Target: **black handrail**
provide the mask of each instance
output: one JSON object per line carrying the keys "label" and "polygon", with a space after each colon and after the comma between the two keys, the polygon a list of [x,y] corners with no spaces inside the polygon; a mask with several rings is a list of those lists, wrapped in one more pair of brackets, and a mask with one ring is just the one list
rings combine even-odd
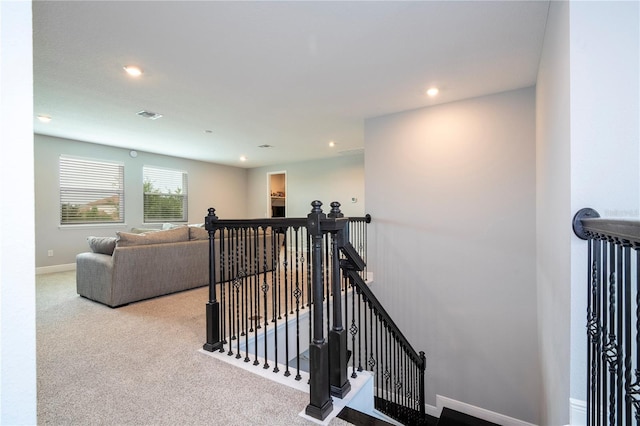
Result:
{"label": "black handrail", "polygon": [[614,239],[620,243],[629,244],[636,246],[640,244],[640,221],[629,219],[610,219],[600,218],[600,215],[594,210],[589,208],[579,210],[574,217],[574,221],[573,225],[574,231],[578,237],[584,240],[596,238],[597,239]]}

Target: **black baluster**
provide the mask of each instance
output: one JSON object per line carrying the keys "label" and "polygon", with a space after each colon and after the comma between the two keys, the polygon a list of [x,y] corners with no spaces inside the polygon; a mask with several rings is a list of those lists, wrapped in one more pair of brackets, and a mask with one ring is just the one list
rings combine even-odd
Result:
{"label": "black baluster", "polygon": [[631,386],[632,375],[631,356],[632,349],[631,328],[632,321],[631,316],[631,288],[632,284],[631,275],[631,259],[629,246],[625,246],[623,250],[624,254],[623,260],[624,266],[624,322],[625,326],[624,335],[624,347],[623,351],[625,355],[624,367],[625,387],[625,397],[621,402],[625,401],[624,423],[630,424],[632,421]]}
{"label": "black baluster", "polygon": [[226,261],[229,269],[228,292],[228,330],[230,338],[227,355],[233,355],[233,342],[236,338],[234,326],[235,324],[233,317],[234,305],[234,287],[235,267],[233,259],[234,253],[233,241],[234,237],[233,227],[228,229],[229,234],[227,240]]}
{"label": "black baluster", "polygon": [[[279,269],[275,267],[276,254],[274,249],[276,244],[277,236],[276,230],[271,227],[271,234],[273,235],[271,247],[268,248],[271,250],[272,270],[271,274],[272,278],[272,306],[273,316],[272,321],[274,324],[274,356],[275,354],[273,372],[275,373],[279,372],[278,359],[278,329],[277,322],[280,317],[279,311],[280,311],[279,301],[280,295],[280,287],[281,285]],[[278,314],[275,314],[277,310]]]}
{"label": "black baluster", "polygon": [[617,300],[616,303],[616,318],[617,328],[615,341],[616,353],[615,365],[616,379],[616,397],[617,419],[617,424],[621,425],[624,424],[623,413],[624,406],[623,391],[623,374],[622,369],[623,355],[622,351],[623,337],[623,288],[624,280],[623,282],[622,247],[618,244],[612,243],[612,249],[615,249],[616,269],[616,273],[617,277],[615,283]]}
{"label": "black baluster", "polygon": [[596,419],[599,414],[599,386],[598,375],[600,343],[599,310],[599,279],[598,275],[599,271],[598,265],[600,260],[599,249],[599,242],[595,241],[592,238],[589,242],[589,254],[588,258],[589,270],[589,292],[587,314],[588,356],[588,365],[589,389],[587,401],[587,412],[592,416],[588,421],[589,424],[596,424]]}
{"label": "black baluster", "polygon": [[[355,379],[358,375],[356,373],[356,355],[358,358],[358,363],[361,363],[362,354],[362,350],[359,345],[356,353],[356,335],[358,335],[358,341],[360,341],[361,335],[360,328],[362,324],[360,320],[360,292],[356,290],[352,280],[351,283],[351,327],[348,329],[351,334],[351,377]],[[358,321],[356,325],[356,294],[358,298]],[[362,372],[362,369],[358,370]]]}
{"label": "black baluster", "polygon": [[266,227],[262,227],[262,240],[263,274],[263,283],[261,289],[263,293],[264,305],[264,328],[263,332],[264,340],[264,363],[263,368],[267,370],[270,366],[268,362],[268,315],[268,297],[269,285],[267,282],[267,269],[268,271],[267,255],[266,238],[267,240],[266,231]]}
{"label": "black baluster", "polygon": [[243,284],[243,277],[241,253],[242,253],[241,240],[241,229],[238,227],[235,231],[236,251],[236,261],[237,265],[236,270],[236,277],[234,281],[236,306],[236,334],[238,335],[237,344],[237,349],[236,358],[241,359],[241,352],[240,347],[241,341],[240,336],[242,336],[243,332],[241,328],[242,314],[242,300],[241,291]]}
{"label": "black baluster", "polygon": [[616,340],[616,297],[615,246],[609,242],[609,259],[610,263],[609,282],[609,328],[608,339],[605,353],[607,358],[609,374],[609,425],[616,425],[616,384],[617,362],[618,354]]}
{"label": "black baluster", "polygon": [[[358,303],[357,301],[358,313],[358,367],[357,369],[360,373],[363,369],[362,364],[362,327],[361,323],[362,319],[362,308],[363,306],[361,296],[361,292],[357,290]],[[353,352],[354,360],[354,375],[355,373],[355,347]],[[356,292],[352,291],[352,299],[356,299]],[[366,328],[365,328],[364,332],[366,333]],[[365,311],[365,317],[366,315],[366,308]],[[365,335],[366,340],[366,334]]]}
{"label": "black baluster", "polygon": [[243,230],[244,249],[245,253],[244,259],[244,263],[246,271],[245,284],[243,289],[244,299],[243,317],[244,319],[243,334],[245,337],[245,355],[244,362],[250,362],[250,353],[249,336],[253,328],[251,316],[252,316],[251,301],[251,292],[253,279],[257,271],[252,270],[252,258],[250,237],[251,233],[251,228],[246,226]]}
{"label": "black baluster", "polygon": [[606,420],[608,417],[609,409],[608,386],[608,374],[606,354],[606,348],[608,332],[608,317],[607,315],[608,307],[607,303],[608,299],[608,292],[609,288],[607,284],[608,270],[608,260],[607,243],[603,239],[602,244],[602,262],[601,266],[602,270],[601,281],[601,287],[602,291],[601,296],[601,320],[602,324],[601,331],[602,344],[601,353],[601,393],[602,401],[601,401],[603,413],[601,419]]}
{"label": "black baluster", "polygon": [[256,274],[255,279],[254,293],[253,300],[255,301],[254,312],[254,321],[255,325],[254,332],[254,358],[253,365],[255,366],[259,365],[258,355],[259,351],[258,344],[258,340],[259,330],[261,329],[260,302],[261,296],[259,287],[259,283],[266,271],[263,271],[262,274],[257,274],[260,270],[260,264],[261,260],[260,257],[259,244],[260,228],[255,226],[253,234],[254,260],[254,265]]}
{"label": "black baluster", "polygon": [[636,314],[635,319],[636,331],[636,339],[635,343],[636,353],[636,360],[635,379],[633,384],[631,393],[632,397],[632,403],[634,407],[636,424],[640,424],[640,252],[637,246],[635,247],[636,253],[636,275],[635,280],[636,288],[635,286],[636,294]]}
{"label": "black baluster", "polygon": [[300,359],[301,355],[300,350],[300,308],[301,298],[303,291],[300,285],[300,279],[299,236],[300,228],[295,228],[295,254],[296,258],[295,265],[295,288],[294,293],[296,309],[295,311],[296,319],[296,352],[297,356],[296,360],[297,362],[296,369],[297,371],[295,379],[297,381],[301,380],[300,367]]}
{"label": "black baluster", "polygon": [[[283,258],[284,290],[285,295],[284,300],[285,305],[284,308],[285,318],[284,316],[285,324],[285,369],[284,376],[287,377],[291,375],[289,368],[289,296],[290,298],[289,291],[289,253],[287,236],[289,231],[288,229],[283,232],[283,238],[284,254]],[[280,250],[280,245],[278,248],[278,253]]]}

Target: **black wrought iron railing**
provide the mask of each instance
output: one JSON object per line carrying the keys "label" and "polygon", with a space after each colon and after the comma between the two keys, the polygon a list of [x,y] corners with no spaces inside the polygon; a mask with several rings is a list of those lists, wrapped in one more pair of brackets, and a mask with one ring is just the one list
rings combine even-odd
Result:
{"label": "black wrought iron railing", "polygon": [[[310,400],[306,413],[318,419],[324,419],[332,409],[332,396],[342,398],[351,390],[350,378],[365,370],[371,371],[376,386],[375,405],[379,410],[407,424],[420,424],[424,414],[424,353],[416,353],[366,284],[367,226],[372,217],[345,218],[340,211],[340,203],[334,202],[328,216],[321,211],[322,202],[313,201],[311,213],[305,218],[284,218],[249,220],[219,220],[212,207],[204,222],[209,233],[210,281],[207,309],[207,339],[204,350],[225,352],[230,356],[297,380],[304,380],[306,370],[310,389]],[[351,372],[348,365],[351,356]]]}
{"label": "black wrought iron railing", "polygon": [[375,390],[374,403],[376,409],[407,425],[417,425],[426,424],[424,378],[426,366],[425,352],[415,352],[415,350],[357,271],[360,267],[352,259],[351,255],[342,260],[342,268],[349,287],[355,290],[355,294],[351,298],[350,303],[346,300],[345,320],[350,334],[350,351],[352,355],[352,377],[356,377],[357,372],[368,370],[374,375]]}
{"label": "black wrought iron railing", "polygon": [[584,208],[574,216],[573,226],[575,234],[588,242],[588,269],[587,278],[588,292],[587,315],[588,356],[587,387],[587,425],[623,425],[640,424],[640,220],[614,220],[602,219],[594,209]]}

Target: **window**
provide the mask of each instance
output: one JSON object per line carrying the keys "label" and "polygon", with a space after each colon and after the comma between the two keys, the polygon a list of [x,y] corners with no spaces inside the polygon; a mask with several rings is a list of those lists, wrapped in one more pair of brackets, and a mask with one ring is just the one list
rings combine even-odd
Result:
{"label": "window", "polygon": [[120,163],[61,156],[59,160],[60,214],[60,221],[61,225],[77,224],[124,223],[124,165]]}
{"label": "window", "polygon": [[186,222],[188,218],[187,211],[187,173],[182,171],[145,166],[143,166],[144,217],[144,223],[157,222],[169,222],[173,221]]}

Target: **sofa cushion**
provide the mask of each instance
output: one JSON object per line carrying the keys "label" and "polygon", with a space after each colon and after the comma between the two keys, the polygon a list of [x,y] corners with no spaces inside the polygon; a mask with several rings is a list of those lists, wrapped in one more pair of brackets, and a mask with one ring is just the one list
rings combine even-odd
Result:
{"label": "sofa cushion", "polygon": [[174,228],[174,229],[137,234],[125,232],[117,232],[117,246],[124,247],[143,245],[180,242],[189,240],[189,229],[185,226]]}
{"label": "sofa cushion", "polygon": [[207,240],[209,237],[208,231],[205,228],[197,226],[189,226],[189,239],[192,240]]}
{"label": "sofa cushion", "polygon": [[161,230],[162,229],[154,228],[142,228],[132,227],[130,231],[131,233],[138,234],[152,232],[156,232]]}
{"label": "sofa cushion", "polygon": [[103,254],[112,255],[114,250],[116,246],[116,237],[104,237],[88,236],[87,240],[92,252],[97,253]]}

